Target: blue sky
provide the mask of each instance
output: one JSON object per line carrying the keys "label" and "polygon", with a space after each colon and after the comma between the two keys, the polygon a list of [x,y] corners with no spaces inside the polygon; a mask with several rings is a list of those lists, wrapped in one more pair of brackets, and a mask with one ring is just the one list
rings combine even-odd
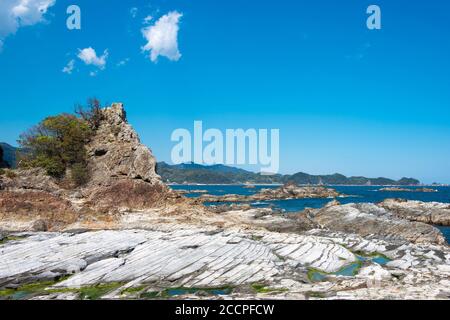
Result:
{"label": "blue sky", "polygon": [[[121,101],[125,104],[130,122],[159,160],[170,161],[171,133],[176,128],[192,129],[194,120],[202,120],[205,128],[280,128],[280,171],[285,174],[300,171],[316,174],[340,172],[347,175],[384,176],[395,178],[411,176],[426,182],[450,182],[450,4],[443,0],[411,1],[318,0],[314,1],[171,0],[139,1],[78,0],[71,2],[56,0],[41,19],[10,32],[4,16],[0,14],[0,38],[3,42],[0,58],[0,95],[1,99],[0,140],[14,145],[20,133],[47,115],[73,110],[74,105],[93,95],[105,102]],[[179,57],[173,51],[152,61],[142,49],[148,42],[141,33],[144,17],[151,16],[150,27],[162,17],[175,12],[180,14],[177,42]],[[382,11],[382,30],[366,29],[366,8],[371,4],[378,4]],[[66,26],[68,4],[76,4],[81,8],[82,30],[68,30]],[[98,59],[88,66],[77,56],[83,48],[94,48]],[[61,71],[72,59],[75,63],[71,75]],[[23,0],[5,0],[0,6]]]}

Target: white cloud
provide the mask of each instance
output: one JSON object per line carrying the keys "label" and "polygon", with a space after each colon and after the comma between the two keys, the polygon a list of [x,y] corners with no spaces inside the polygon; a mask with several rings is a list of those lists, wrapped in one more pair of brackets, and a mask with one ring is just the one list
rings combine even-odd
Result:
{"label": "white cloud", "polygon": [[74,68],[75,61],[73,59],[68,62],[68,63],[62,70],[63,73],[72,74],[72,72]]}
{"label": "white cloud", "polygon": [[47,12],[49,8],[55,4],[56,0],[0,0],[0,50],[2,46],[5,38],[16,33],[19,28],[25,26],[31,26],[39,23],[45,21],[44,16]]}
{"label": "white cloud", "polygon": [[96,76],[98,71],[92,71],[88,74],[92,77],[95,77]]}
{"label": "white cloud", "polygon": [[104,69],[106,65],[106,60],[108,56],[108,50],[106,49],[103,54],[102,56],[98,57],[95,50],[91,47],[89,47],[78,51],[80,53],[76,56],[80,59],[87,65],[93,65],[101,69]]}
{"label": "white cloud", "polygon": [[141,49],[144,51],[150,51],[150,60],[156,63],[158,56],[163,56],[171,60],[176,61],[180,59],[181,55],[178,48],[178,41],[179,21],[183,14],[173,11],[159,18],[154,25],[146,27],[141,29],[143,36],[147,40],[147,44]]}
{"label": "white cloud", "polygon": [[135,18],[136,17],[138,12],[138,8],[134,7],[130,9],[130,15],[133,17],[131,18]]}

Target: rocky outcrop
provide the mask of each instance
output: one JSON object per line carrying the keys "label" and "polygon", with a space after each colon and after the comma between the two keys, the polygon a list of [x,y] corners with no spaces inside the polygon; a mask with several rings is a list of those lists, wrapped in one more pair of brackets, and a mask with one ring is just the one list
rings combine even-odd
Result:
{"label": "rocky outcrop", "polygon": [[383,192],[426,192],[424,193],[438,192],[438,190],[429,188],[409,188],[391,187],[386,187],[378,190],[378,191]]}
{"label": "rocky outcrop", "polygon": [[301,199],[308,198],[334,198],[342,195],[334,189],[320,186],[299,186],[293,183],[289,183],[277,188],[269,188],[263,189],[258,193],[249,196],[231,194],[220,196],[208,195],[210,194],[202,195],[196,199],[202,202],[247,202],[252,201],[275,200]]}
{"label": "rocky outcrop", "polygon": [[440,231],[432,226],[419,222],[412,222],[404,219],[384,208],[370,203],[363,203],[353,204],[342,205],[330,205],[318,210],[309,210],[307,213],[310,218],[324,228],[331,230],[349,233],[356,233],[364,237],[376,237],[382,239],[394,239],[403,240],[415,243],[429,243],[446,244],[445,239]]}
{"label": "rocky outcrop", "polygon": [[109,185],[120,178],[141,180],[153,184],[161,183],[160,178],[155,172],[156,162],[154,157],[149,149],[141,143],[137,134],[132,127],[128,124],[123,104],[119,103],[114,103],[110,107],[103,110],[103,119],[95,134],[87,148],[89,159],[89,167],[91,174],[90,185]]}
{"label": "rocky outcrop", "polygon": [[421,222],[429,224],[446,226],[450,226],[450,204],[446,203],[416,201],[397,199],[388,199],[378,204],[379,206],[388,210],[398,217],[404,219]]}
{"label": "rocky outcrop", "polygon": [[318,186],[309,186],[303,187],[299,186],[294,183],[288,183],[276,189],[262,189],[256,196],[255,194],[256,200],[276,199],[292,199],[315,198],[332,198],[340,196],[341,194],[335,190],[331,188],[324,187]]}
{"label": "rocky outcrop", "polygon": [[123,104],[115,103],[103,110],[103,118],[92,140],[87,146],[88,158],[88,165],[91,176],[89,183],[81,191],[85,199],[85,206],[101,212],[109,212],[121,209],[128,210],[138,210],[163,206],[172,199],[179,198],[163,183],[155,171],[156,161],[150,150],[145,145],[141,144],[139,137],[132,127],[128,124]]}
{"label": "rocky outcrop", "polygon": [[[149,149],[141,143],[137,134],[127,122],[126,114],[122,104],[116,103],[107,108],[102,109],[101,120],[98,127],[86,148],[88,157],[87,164],[90,177],[89,181],[81,187],[75,189],[63,180],[59,180],[49,177],[43,169],[16,170],[8,177],[1,177],[0,186],[0,211],[1,219],[0,226],[9,230],[30,230],[37,229],[32,225],[41,226],[43,221],[49,230],[60,230],[73,223],[75,217],[88,222],[91,227],[94,221],[98,221],[100,226],[105,227],[105,221],[110,224],[115,219],[121,219],[117,214],[123,211],[173,207],[178,204],[182,207],[187,206],[186,200],[163,184],[155,171],[156,160]],[[47,211],[43,208],[48,205]]]}

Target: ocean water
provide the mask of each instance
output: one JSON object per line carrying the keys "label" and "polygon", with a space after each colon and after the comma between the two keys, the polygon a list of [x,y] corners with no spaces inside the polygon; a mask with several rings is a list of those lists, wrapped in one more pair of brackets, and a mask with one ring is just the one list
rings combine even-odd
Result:
{"label": "ocean water", "polygon": [[445,226],[437,226],[437,228],[441,230],[441,231],[445,237],[447,241],[450,245],[450,228],[449,226],[443,227]]}
{"label": "ocean water", "polygon": [[[431,187],[439,192],[392,192],[378,191],[384,187],[376,186],[329,186],[344,194],[349,196],[347,197],[337,198],[342,204],[351,203],[366,202],[377,203],[390,198],[398,198],[410,200],[417,200],[427,202],[437,202],[450,203],[450,187]],[[280,186],[255,186],[255,188],[247,188],[243,185],[173,185],[172,188],[176,190],[185,190],[190,191],[199,190],[203,190],[212,195],[221,195],[230,194],[249,195],[257,193],[264,188],[277,188]],[[306,208],[320,208],[333,199],[292,199],[290,200],[258,201],[250,204],[255,207],[271,207],[275,209],[279,209],[287,213],[292,213],[304,210]],[[438,227],[446,237],[448,243],[450,243],[450,227]],[[186,197],[197,197],[204,193],[187,193]],[[401,188],[416,189],[420,187],[403,187]],[[205,203],[205,205],[214,205],[218,203]]]}

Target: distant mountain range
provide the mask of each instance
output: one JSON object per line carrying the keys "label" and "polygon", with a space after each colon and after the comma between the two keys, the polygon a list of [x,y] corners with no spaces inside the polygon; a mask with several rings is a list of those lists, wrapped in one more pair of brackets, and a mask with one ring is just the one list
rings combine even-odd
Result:
{"label": "distant mountain range", "polygon": [[[301,172],[291,175],[283,175],[279,174],[270,176],[260,174],[237,168],[219,164],[209,166],[192,163],[188,163],[176,165],[170,165],[164,162],[157,162],[157,172],[166,183],[187,184],[243,184],[247,183],[252,184],[283,184],[290,181],[300,184],[325,185],[399,185],[403,186],[420,184],[419,180],[411,178],[403,178],[397,181],[392,179],[385,178],[347,177],[341,174],[325,175],[312,175]],[[6,143],[0,143],[3,150],[3,160],[7,162],[13,169],[16,165],[16,148]]]}
{"label": "distant mountain range", "polygon": [[189,163],[176,165],[170,165],[164,162],[157,163],[157,172],[166,183],[189,184],[243,184],[247,183],[252,184],[283,184],[290,181],[300,184],[327,185],[416,185],[421,184],[419,180],[411,178],[403,178],[397,181],[392,179],[385,178],[347,177],[341,174],[325,175],[312,175],[301,172],[291,175],[279,175],[267,176],[237,168],[221,165],[206,166],[193,163]]}

